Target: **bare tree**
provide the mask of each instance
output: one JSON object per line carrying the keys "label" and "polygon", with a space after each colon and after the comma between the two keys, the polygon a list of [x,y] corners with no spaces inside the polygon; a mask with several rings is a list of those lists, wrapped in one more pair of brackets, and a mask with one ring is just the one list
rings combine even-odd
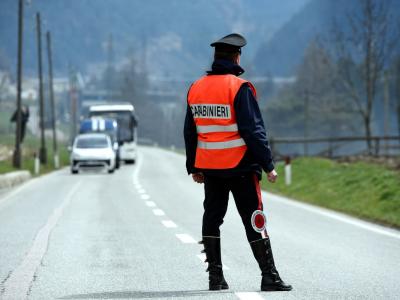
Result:
{"label": "bare tree", "polygon": [[332,60],[328,52],[324,47],[320,40],[316,39],[310,43],[305,52],[304,58],[297,71],[297,80],[295,85],[296,95],[301,96],[304,103],[304,114],[305,124],[304,122],[305,131],[310,132],[314,131],[314,134],[334,136],[347,135],[349,131],[353,132],[357,132],[357,128],[353,128],[354,120],[354,111],[350,109],[348,99],[338,87],[338,77],[336,64]]}
{"label": "bare tree", "polygon": [[147,70],[143,65],[143,64],[133,50],[130,50],[127,59],[127,61],[120,72],[119,77],[120,82],[119,82],[121,97],[126,101],[128,101],[138,107],[142,106],[143,102],[146,102],[146,93],[149,85],[148,80],[148,74]]}
{"label": "bare tree", "polygon": [[6,73],[2,73],[0,70],[0,106],[1,108],[3,97],[4,92],[5,94],[6,85],[6,81],[7,77]]}
{"label": "bare tree", "polygon": [[397,116],[397,120],[398,134],[400,137],[400,55],[399,55],[396,60],[394,64],[393,71],[394,78],[395,96],[395,107]]}
{"label": "bare tree", "polygon": [[0,49],[0,108],[3,101],[4,94],[6,93],[7,85],[8,84],[7,82],[10,75],[9,74],[10,69],[9,66],[10,66],[9,61],[2,49]]}
{"label": "bare tree", "polygon": [[[329,54],[327,49],[323,45],[319,39],[314,39],[307,47],[302,61],[297,69],[295,82],[281,87],[277,93],[267,103],[265,113],[265,117],[268,121],[269,129],[274,136],[297,136],[302,134],[306,137],[318,137],[327,136],[332,137],[347,136],[350,132],[356,134],[360,133],[358,122],[359,122],[358,113],[348,107],[352,105],[349,99],[338,86],[337,71],[336,63]],[[303,149],[298,149],[294,151],[303,151],[305,154],[309,150],[305,144]]]}
{"label": "bare tree", "polygon": [[369,155],[372,153],[372,130],[371,126],[373,107],[377,97],[377,88],[386,64],[390,57],[395,41],[389,29],[391,23],[388,4],[388,1],[368,0],[359,0],[358,3],[360,10],[355,10],[346,17],[351,31],[347,33],[340,30],[338,26],[333,29],[334,39],[336,46],[336,52],[340,77],[344,90],[352,101],[363,120]]}

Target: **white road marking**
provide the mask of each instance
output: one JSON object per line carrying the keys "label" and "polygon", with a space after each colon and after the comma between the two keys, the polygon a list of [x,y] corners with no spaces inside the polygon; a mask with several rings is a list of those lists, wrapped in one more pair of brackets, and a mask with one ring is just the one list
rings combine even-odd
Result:
{"label": "white road marking", "polygon": [[177,228],[177,226],[173,221],[169,220],[163,220],[161,221],[164,226],[168,228]]}
{"label": "white road marking", "polygon": [[152,201],[146,201],[146,205],[149,207],[156,207],[156,204]]}
{"label": "white road marking", "polygon": [[137,161],[132,177],[132,181],[134,185],[139,185],[140,187],[139,180],[139,173],[142,165],[142,161],[141,156],[139,151],[137,151]]}
{"label": "white road marking", "polygon": [[345,223],[373,232],[384,235],[394,238],[400,239],[400,232],[395,230],[387,229],[382,226],[376,225],[336,212],[327,209],[314,206],[309,204],[301,203],[295,200],[292,200],[288,198],[275,195],[267,192],[263,192],[263,196],[264,196],[269,200],[275,201],[299,208],[311,212]]}
{"label": "white road marking", "polygon": [[244,300],[264,300],[264,299],[259,293],[255,292],[236,292],[235,294],[239,299]]}
{"label": "white road marking", "polygon": [[147,194],[143,194],[139,196],[142,198],[140,199],[146,200],[150,199],[150,196]]}
{"label": "white road marking", "polygon": [[1,299],[26,299],[32,282],[36,272],[47,250],[49,241],[49,237],[53,229],[61,217],[64,210],[70,202],[81,183],[79,180],[73,187],[67,195],[61,205],[56,208],[43,227],[39,231],[35,238],[31,247],[20,265],[13,271],[8,279],[3,283],[4,291]]}
{"label": "white road marking", "polygon": [[[206,255],[203,253],[199,254],[196,256],[206,265],[208,264],[205,262],[206,258]],[[229,270],[229,266],[228,268],[224,263],[223,265],[223,269],[225,270]]]}
{"label": "white road marking", "polygon": [[197,243],[190,235],[186,234],[176,234],[176,237],[183,243]]}
{"label": "white road marking", "polygon": [[154,215],[158,216],[162,216],[165,215],[164,211],[160,209],[153,209],[153,211]]}
{"label": "white road marking", "polygon": [[146,192],[146,190],[144,189],[139,189],[136,191],[140,194],[145,194]]}

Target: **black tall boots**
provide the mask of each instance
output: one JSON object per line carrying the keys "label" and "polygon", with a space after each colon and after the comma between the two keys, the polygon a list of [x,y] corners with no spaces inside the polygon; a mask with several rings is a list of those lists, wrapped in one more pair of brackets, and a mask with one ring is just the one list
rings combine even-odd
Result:
{"label": "black tall boots", "polygon": [[203,237],[203,239],[200,243],[204,244],[204,252],[206,255],[206,262],[208,262],[208,267],[207,271],[209,272],[209,290],[215,290],[228,289],[229,287],[227,283],[224,278],[222,268],[221,255],[220,238],[212,237]]}
{"label": "black tall boots", "polygon": [[281,279],[277,270],[275,266],[269,238],[259,240],[250,243],[254,256],[256,259],[262,272],[261,291],[290,291],[292,288],[292,286],[285,283]]}

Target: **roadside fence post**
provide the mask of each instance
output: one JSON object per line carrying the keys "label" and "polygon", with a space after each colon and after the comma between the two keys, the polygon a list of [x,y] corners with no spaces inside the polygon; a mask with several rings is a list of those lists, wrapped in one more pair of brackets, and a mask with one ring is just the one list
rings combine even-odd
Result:
{"label": "roadside fence post", "polygon": [[58,153],[55,153],[54,156],[54,165],[57,170],[60,166],[59,160],[59,156]]}
{"label": "roadside fence post", "polygon": [[40,160],[38,155],[36,151],[34,154],[34,174],[37,175],[40,173]]}
{"label": "roadside fence post", "polygon": [[375,156],[377,157],[379,156],[380,140],[378,136],[376,139],[375,137]]}
{"label": "roadside fence post", "polygon": [[286,156],[285,159],[285,165],[284,169],[285,177],[285,183],[287,186],[291,185],[292,179],[291,164],[291,160],[290,156]]}

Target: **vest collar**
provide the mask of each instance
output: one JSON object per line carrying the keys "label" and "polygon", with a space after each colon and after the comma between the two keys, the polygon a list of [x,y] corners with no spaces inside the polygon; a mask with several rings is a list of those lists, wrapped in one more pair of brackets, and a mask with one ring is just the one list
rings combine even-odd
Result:
{"label": "vest collar", "polygon": [[236,76],[239,76],[245,72],[243,68],[239,65],[232,62],[232,61],[220,59],[216,59],[213,63],[210,71],[206,71],[208,75],[217,75],[232,74]]}

